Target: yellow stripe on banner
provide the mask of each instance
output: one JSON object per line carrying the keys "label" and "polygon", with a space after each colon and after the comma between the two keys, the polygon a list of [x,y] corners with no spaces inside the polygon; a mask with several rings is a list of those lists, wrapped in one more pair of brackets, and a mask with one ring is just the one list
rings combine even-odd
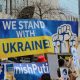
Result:
{"label": "yellow stripe on banner", "polygon": [[41,37],[36,37],[22,38],[14,38],[0,39],[0,58],[4,58],[15,57],[29,55],[41,54],[48,53],[53,53],[54,52],[52,40],[52,37],[48,36],[39,36]]}

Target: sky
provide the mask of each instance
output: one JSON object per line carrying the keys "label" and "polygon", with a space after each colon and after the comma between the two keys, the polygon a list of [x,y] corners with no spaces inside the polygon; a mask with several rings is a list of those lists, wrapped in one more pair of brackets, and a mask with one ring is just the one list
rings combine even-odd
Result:
{"label": "sky", "polygon": [[76,17],[78,17],[79,11],[79,10],[78,6],[79,8],[78,4],[78,0],[44,0],[54,6],[57,6],[69,11],[70,14]]}
{"label": "sky", "polygon": [[[53,6],[58,6],[66,10],[68,10],[70,12],[71,15],[78,17],[78,13],[79,13],[78,11],[80,10],[78,10],[78,0],[44,0],[46,2],[50,3],[51,5],[53,5]],[[1,4],[1,1],[3,3],[3,0],[0,0],[0,4]],[[36,0],[36,1],[39,1],[39,0]],[[32,0],[35,1],[35,0]],[[30,0],[29,1],[30,2]],[[4,4],[3,4],[5,6]],[[4,7],[3,7],[4,8]],[[5,10],[5,9],[4,10]]]}
{"label": "sky", "polygon": [[59,3],[60,7],[61,7],[71,12],[69,13],[74,16],[78,17],[78,12],[79,14],[78,10],[79,12],[78,7],[78,0],[59,0]]}

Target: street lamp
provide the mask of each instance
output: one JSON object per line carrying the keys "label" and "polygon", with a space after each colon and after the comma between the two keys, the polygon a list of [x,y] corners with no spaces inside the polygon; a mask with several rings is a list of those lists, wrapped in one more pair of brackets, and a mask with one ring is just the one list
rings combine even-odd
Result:
{"label": "street lamp", "polygon": [[10,15],[12,15],[12,0],[10,0]]}
{"label": "street lamp", "polygon": [[27,7],[28,5],[28,0],[27,1]]}
{"label": "street lamp", "polygon": [[6,1],[6,15],[7,13],[7,0]]}

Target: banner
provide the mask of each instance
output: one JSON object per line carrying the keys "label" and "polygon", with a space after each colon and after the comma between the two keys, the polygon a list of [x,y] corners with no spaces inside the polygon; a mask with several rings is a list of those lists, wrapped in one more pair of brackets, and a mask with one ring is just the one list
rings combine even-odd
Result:
{"label": "banner", "polygon": [[25,38],[18,38],[4,39],[0,39],[1,43],[0,41],[0,48],[1,54],[0,56],[1,58],[12,57],[20,56],[27,55],[39,54],[43,53],[41,54],[45,53],[49,53],[53,52],[52,38],[47,36],[41,36],[43,37],[39,37]]}
{"label": "banner", "polygon": [[61,21],[45,20],[25,19],[1,19],[0,22],[0,51],[1,53],[0,58],[5,58],[21,56],[30,55],[38,54],[51,53],[69,53],[70,51],[70,47],[76,45],[76,43],[78,32],[78,24],[77,22],[67,21]]}
{"label": "banner", "polygon": [[23,63],[18,63],[20,64],[14,64],[14,73],[16,80],[26,80],[24,79],[29,80],[39,80],[39,78],[43,75],[41,74],[48,73],[49,73],[48,63],[25,63],[27,64]]}
{"label": "banner", "polygon": [[[24,79],[29,80],[39,80],[44,73],[45,73],[49,74],[49,70],[48,63],[46,62],[42,62],[44,63],[16,63],[10,64],[12,63],[7,63],[3,64],[4,67],[0,67],[1,72],[0,76],[0,80],[26,80]],[[5,69],[3,68],[5,67]],[[5,73],[5,74],[4,75],[4,73]]]}

